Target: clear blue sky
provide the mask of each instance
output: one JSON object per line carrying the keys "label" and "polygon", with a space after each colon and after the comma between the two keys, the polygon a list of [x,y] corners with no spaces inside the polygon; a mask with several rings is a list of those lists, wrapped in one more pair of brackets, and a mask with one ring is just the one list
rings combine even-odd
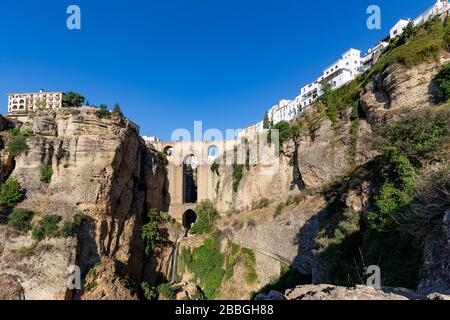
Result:
{"label": "clear blue sky", "polygon": [[[203,128],[241,128],[261,120],[265,110],[283,98],[294,98],[302,85],[316,78],[324,67],[338,58],[340,54],[350,47],[365,50],[386,35],[393,24],[400,18],[414,17],[433,4],[435,0],[344,0],[340,1],[266,0],[131,0],[124,1],[90,0],[20,0],[1,0],[0,5],[0,112],[5,113],[7,104],[6,93],[36,91],[43,88],[49,91],[78,91],[85,95],[91,104],[105,103],[110,106],[119,101],[125,114],[140,125],[142,135],[157,135],[166,140],[170,138],[172,130],[178,128],[193,129],[193,120],[203,120]],[[82,12],[82,31],[69,31],[66,27],[66,9],[71,4],[80,5]],[[371,4],[378,4],[382,10],[382,30],[367,30],[366,25],[366,9]]]}

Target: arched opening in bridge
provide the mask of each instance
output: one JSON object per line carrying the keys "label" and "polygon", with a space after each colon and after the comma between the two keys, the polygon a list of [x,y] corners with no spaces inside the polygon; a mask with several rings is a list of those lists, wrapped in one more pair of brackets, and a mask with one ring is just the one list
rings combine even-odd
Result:
{"label": "arched opening in bridge", "polygon": [[198,199],[197,190],[197,174],[198,160],[195,155],[191,154],[191,155],[187,156],[183,162],[183,203],[197,203],[197,197]]}
{"label": "arched opening in bridge", "polygon": [[185,212],[183,215],[183,220],[182,222],[183,226],[186,230],[190,230],[194,223],[196,222],[197,218],[197,214],[192,210],[190,209],[186,211]]}

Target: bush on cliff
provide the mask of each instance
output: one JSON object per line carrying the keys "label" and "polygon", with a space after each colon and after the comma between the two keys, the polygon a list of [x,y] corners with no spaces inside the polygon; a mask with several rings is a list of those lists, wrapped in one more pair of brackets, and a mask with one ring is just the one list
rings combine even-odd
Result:
{"label": "bush on cliff", "polygon": [[13,206],[23,201],[24,197],[24,192],[22,188],[21,187],[19,182],[13,178],[8,178],[7,181],[0,186],[0,204],[3,205]]}
{"label": "bush on cliff", "polygon": [[444,97],[445,100],[448,100],[450,97],[450,63],[445,65],[443,69],[439,72],[435,79],[435,81],[438,87],[442,93]]}
{"label": "bush on cliff", "polygon": [[195,211],[197,215],[197,219],[195,223],[189,233],[196,234],[201,234],[210,233],[214,231],[215,223],[219,215],[213,204],[210,200],[204,200],[196,207]]}
{"label": "bush on cliff", "polygon": [[51,180],[53,174],[53,170],[52,165],[47,165],[40,168],[40,181],[44,183],[48,184],[52,181]]}
{"label": "bush on cliff", "polygon": [[8,220],[8,225],[14,228],[19,231],[24,232],[26,232],[30,230],[32,226],[31,223],[33,215],[33,212],[24,209],[18,208],[14,208],[11,214],[9,215]]}
{"label": "bush on cliff", "polygon": [[27,135],[24,133],[17,129],[13,129],[10,131],[11,137],[11,139],[8,144],[8,151],[10,155],[14,157],[19,155],[23,152],[27,150]]}
{"label": "bush on cliff", "polygon": [[45,214],[41,219],[32,229],[32,238],[37,241],[41,241],[45,238],[55,238],[60,236],[58,225],[61,220],[60,216],[53,214]]}

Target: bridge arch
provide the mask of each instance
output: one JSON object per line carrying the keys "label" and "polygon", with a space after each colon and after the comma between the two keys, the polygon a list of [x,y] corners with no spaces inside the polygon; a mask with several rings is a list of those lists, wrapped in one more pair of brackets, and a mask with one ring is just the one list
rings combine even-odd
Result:
{"label": "bridge arch", "polygon": [[190,230],[195,223],[197,219],[197,215],[195,211],[191,209],[187,209],[183,214],[182,223],[183,227],[187,230]]}
{"label": "bridge arch", "polygon": [[183,163],[183,203],[193,204],[197,203],[198,195],[198,179],[197,181],[198,174],[197,170],[198,166],[198,158],[193,154],[189,154],[184,158]]}

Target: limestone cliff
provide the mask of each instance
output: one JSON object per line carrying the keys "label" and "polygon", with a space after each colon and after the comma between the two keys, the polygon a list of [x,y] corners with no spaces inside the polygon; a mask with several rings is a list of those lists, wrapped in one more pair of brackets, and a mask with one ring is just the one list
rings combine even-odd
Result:
{"label": "limestone cliff", "polygon": [[[18,180],[26,193],[25,200],[18,206],[34,212],[34,221],[44,214],[58,214],[65,221],[69,221],[76,212],[82,212],[89,218],[76,238],[43,240],[25,255],[17,254],[21,249],[33,246],[30,234],[17,235],[4,225],[0,225],[0,271],[18,277],[24,289],[26,299],[52,299],[70,297],[66,293],[67,269],[68,265],[78,265],[84,275],[104,258],[112,259],[121,266],[122,272],[136,283],[140,283],[146,264],[146,259],[140,234],[146,211],[150,208],[162,209],[165,205],[166,187],[165,168],[158,154],[147,149],[134,124],[123,118],[115,117],[101,117],[93,107],[73,110],[62,110],[52,113],[30,114],[28,118],[14,121],[8,125],[31,133],[27,139],[27,150],[14,158],[8,155],[5,148],[10,138],[7,130],[2,132],[3,147],[1,153],[3,182],[9,176]],[[53,174],[49,183],[40,182],[40,171],[43,166],[51,166]]]}

